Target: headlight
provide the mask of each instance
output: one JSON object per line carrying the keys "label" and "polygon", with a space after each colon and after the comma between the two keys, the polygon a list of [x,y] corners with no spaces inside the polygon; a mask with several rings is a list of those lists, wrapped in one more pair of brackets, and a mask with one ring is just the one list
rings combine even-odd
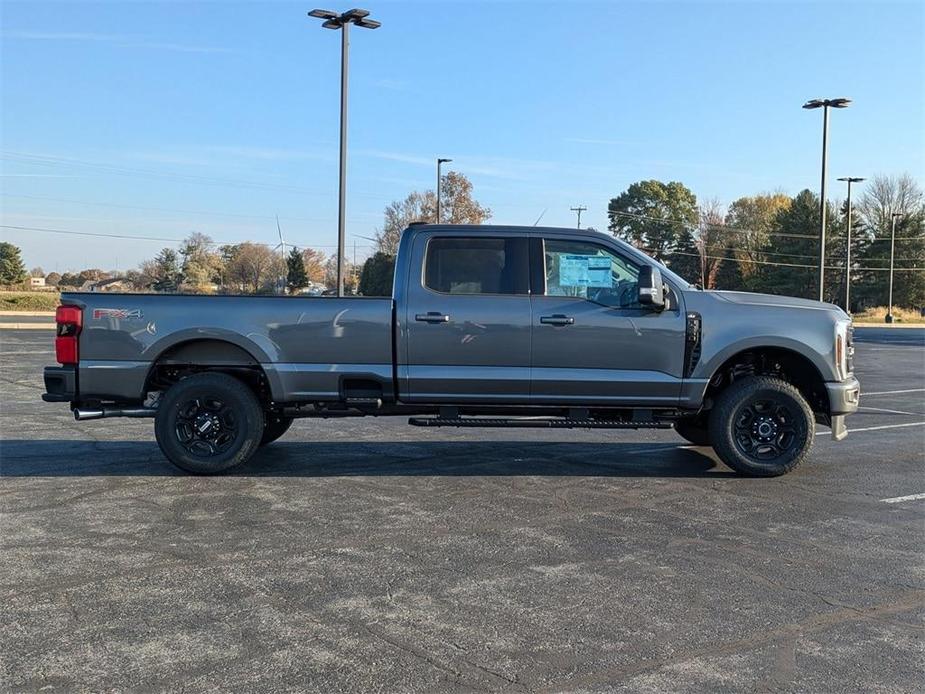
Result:
{"label": "headlight", "polygon": [[838,320],[835,326],[835,342],[834,346],[836,370],[840,380],[845,380],[852,371],[853,367],[853,328],[851,320]]}

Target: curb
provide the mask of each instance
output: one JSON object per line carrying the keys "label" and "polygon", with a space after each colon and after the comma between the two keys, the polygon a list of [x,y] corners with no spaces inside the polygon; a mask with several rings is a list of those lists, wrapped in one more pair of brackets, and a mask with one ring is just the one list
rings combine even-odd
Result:
{"label": "curb", "polygon": [[22,311],[0,310],[0,316],[5,317],[55,317],[55,311]]}
{"label": "curb", "polygon": [[854,330],[861,329],[925,329],[925,323],[895,323],[891,324],[863,323],[853,323]]}
{"label": "curb", "polygon": [[10,323],[2,322],[0,325],[0,329],[17,330],[56,330],[56,323]]}

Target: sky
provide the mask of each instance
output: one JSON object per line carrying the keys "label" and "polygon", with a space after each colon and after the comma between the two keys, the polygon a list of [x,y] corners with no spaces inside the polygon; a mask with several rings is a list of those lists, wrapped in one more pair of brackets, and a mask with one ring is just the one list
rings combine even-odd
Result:
{"label": "sky", "polygon": [[[925,2],[489,2],[368,2],[364,6],[383,27],[351,30],[347,222],[348,253],[367,257],[385,205],[415,190],[434,189],[436,156],[454,159],[447,167],[471,178],[478,201],[492,209],[495,223],[574,226],[574,206],[586,206],[581,225],[607,229],[606,202],[640,179],[680,180],[700,198],[729,203],[742,195],[819,188],[822,113],[799,108],[808,98],[849,96],[853,105],[830,114],[829,196],[844,197],[836,177],[907,173],[925,181]],[[333,252],[336,246],[340,36],[306,15],[315,2],[4,2],[0,6],[0,225],[0,238],[22,247],[25,264],[51,270],[129,269],[195,230],[226,244],[247,240],[277,244],[276,215],[286,242]],[[130,239],[69,235],[33,229],[120,235]],[[343,11],[351,6],[332,3],[321,8]]]}

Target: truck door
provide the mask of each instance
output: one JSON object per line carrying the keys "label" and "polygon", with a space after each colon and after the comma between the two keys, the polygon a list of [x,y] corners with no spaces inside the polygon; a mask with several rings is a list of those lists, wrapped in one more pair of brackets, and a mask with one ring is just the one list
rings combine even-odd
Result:
{"label": "truck door", "polygon": [[672,406],[678,403],[683,367],[686,321],[678,293],[671,292],[670,307],[658,313],[637,303],[639,264],[613,248],[594,241],[577,240],[552,235],[532,239],[533,293],[532,400],[537,403],[570,403],[618,405],[624,403]]}
{"label": "truck door", "polygon": [[529,397],[531,346],[531,303],[529,293],[529,250],[527,236],[484,235],[470,232],[421,233],[414,242],[410,267],[423,270],[418,274],[413,269],[408,279],[403,330],[399,334],[399,340],[404,339],[404,356],[399,358],[399,398],[412,402],[434,402],[524,403]]}

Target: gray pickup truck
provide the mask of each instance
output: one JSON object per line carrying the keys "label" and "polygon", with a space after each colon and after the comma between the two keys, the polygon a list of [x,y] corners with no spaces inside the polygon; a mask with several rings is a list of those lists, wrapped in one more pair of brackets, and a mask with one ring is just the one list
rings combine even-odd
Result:
{"label": "gray pickup truck", "polygon": [[852,372],[852,328],[850,318],[835,305],[788,297],[699,290],[639,251],[604,233],[554,228],[414,224],[403,233],[397,256],[392,297],[205,296],[90,293],[65,293],[57,311],[56,366],[45,368],[46,402],[69,402],[78,420],[118,417],[154,417],[156,439],[167,459],[190,473],[218,473],[248,460],[256,450],[282,436],[295,418],[405,415],[415,426],[592,428],[597,429],[672,428],[693,444],[712,447],[722,461],[741,474],[771,476],[789,472],[809,454],[817,422],[829,426],[836,440],[846,436],[844,417],[858,408],[859,384]]}

